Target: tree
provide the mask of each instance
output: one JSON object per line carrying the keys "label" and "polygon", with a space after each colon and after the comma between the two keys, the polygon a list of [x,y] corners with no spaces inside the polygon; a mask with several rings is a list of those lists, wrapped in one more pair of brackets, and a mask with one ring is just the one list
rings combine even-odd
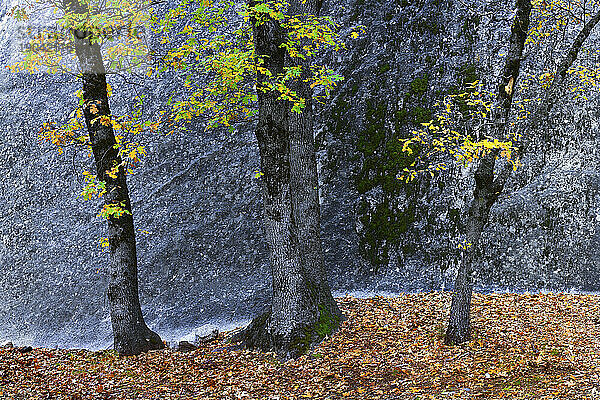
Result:
{"label": "tree", "polygon": [[[299,77],[290,85],[307,103],[302,113],[293,113],[289,104],[278,99],[278,94],[271,91],[258,94],[259,118],[255,133],[259,144],[264,184],[265,223],[271,254],[273,281],[273,299],[270,311],[254,320],[245,333],[245,342],[251,348],[259,348],[296,356],[305,353],[311,344],[337,329],[341,318],[341,314],[331,294],[324,269],[320,238],[320,217],[318,193],[318,181],[313,141],[312,94],[306,82],[307,62],[298,62],[285,53],[286,32],[277,21],[260,21],[253,19],[253,34],[256,52],[264,61],[263,67],[275,75],[282,75],[286,66],[295,67],[305,67]],[[312,2],[303,10],[299,3],[292,3],[291,11],[316,11],[316,3]],[[257,78],[259,85],[265,85],[265,77],[260,73]],[[251,5],[259,4],[255,0]]]}
{"label": "tree", "polygon": [[[93,9],[91,5],[74,0],[64,0],[64,3],[49,3],[64,14],[61,20],[64,35],[47,32],[33,40],[50,40],[58,43],[59,37],[68,40],[76,57],[80,71],[79,76],[82,80],[81,105],[70,122],[58,129],[47,123],[43,135],[58,144],[77,143],[87,143],[93,152],[96,170],[96,176],[87,175],[89,184],[84,191],[87,197],[96,194],[104,196],[104,206],[100,214],[107,219],[110,262],[110,280],[107,292],[114,338],[114,349],[123,355],[134,355],[154,349],[160,349],[165,346],[159,336],[147,327],[142,314],[138,292],[137,259],[134,223],[127,181],[128,162],[122,157],[133,153],[123,150],[115,134],[113,127],[118,124],[111,113],[105,65],[101,48],[102,35],[106,28],[90,19],[90,14],[96,12],[96,17],[102,13]],[[26,56],[26,60],[15,68],[31,71],[38,65],[56,73],[61,67],[57,49],[50,46],[31,46],[31,51]],[[82,136],[76,136],[76,132],[82,127],[77,117],[82,117],[87,128],[89,140]],[[139,148],[131,150],[137,153],[144,151]]]}
{"label": "tree", "polygon": [[[505,167],[496,175],[494,171],[495,162],[499,149],[494,149],[482,158],[475,173],[475,183],[474,198],[468,211],[467,228],[467,241],[473,245],[465,254],[457,276],[450,313],[450,317],[445,339],[446,344],[459,344],[470,340],[470,306],[472,294],[472,272],[479,248],[481,233],[488,222],[490,209],[504,189],[505,185],[513,170],[511,167]],[[510,49],[498,89],[501,114],[498,125],[503,131],[510,114],[514,84],[518,78],[520,62],[527,34],[531,2],[517,1],[518,10],[510,40]],[[539,110],[531,117],[532,121],[547,124],[547,119],[558,93],[558,89],[563,82],[567,73],[573,64],[584,42],[600,19],[600,11],[585,24],[556,70]],[[516,144],[519,153],[524,153],[531,136],[523,135],[524,139]],[[520,33],[515,34],[515,27],[519,27]],[[499,130],[496,137],[503,136]],[[519,12],[524,13],[520,17]]]}
{"label": "tree", "polygon": [[[482,232],[489,219],[489,212],[504,187],[507,178],[504,174],[495,178],[494,171],[496,159],[499,153],[499,149],[493,149],[482,157],[475,172],[475,187],[472,200],[466,216],[466,240],[468,248],[465,253],[461,262],[455,284],[448,327],[446,331],[445,344],[457,344],[470,340],[470,309],[473,286],[472,277],[473,265],[477,260],[477,253],[479,241]],[[530,0],[517,0],[516,5],[517,10],[511,31],[509,49],[497,89],[500,113],[497,117],[494,138],[503,137],[511,109],[515,85],[519,76],[521,61],[529,27],[532,6]]]}
{"label": "tree", "polygon": [[[339,321],[342,315],[331,293],[327,278],[327,273],[324,263],[320,231],[321,223],[319,192],[319,181],[315,154],[314,133],[313,92],[310,83],[310,71],[312,59],[308,58],[290,57],[288,53],[286,61],[290,67],[300,67],[302,72],[300,77],[291,82],[290,87],[306,101],[306,106],[301,113],[290,113],[290,150],[292,198],[294,218],[298,225],[298,238],[303,261],[313,284],[317,289],[317,301],[320,313],[324,313]],[[307,15],[316,16],[320,14],[322,2],[318,0],[306,0],[292,2],[288,11],[289,15]],[[305,38],[298,44],[310,45]]]}
{"label": "tree", "polygon": [[[313,65],[311,60],[319,48],[325,46],[340,48],[331,20],[318,17],[319,2],[294,0],[289,3],[251,0],[241,15],[247,23],[235,31],[215,28],[233,22],[223,17],[231,7],[231,2],[199,2],[194,12],[194,26],[186,25],[182,30],[188,37],[185,43],[171,50],[164,60],[165,64],[189,72],[185,82],[193,88],[187,98],[174,104],[174,122],[202,115],[207,116],[209,128],[221,124],[229,126],[237,121],[258,117],[255,130],[261,161],[260,173],[264,203],[264,220],[269,247],[273,281],[273,299],[270,308],[252,321],[248,328],[237,337],[248,347],[276,351],[285,356],[297,356],[306,352],[310,346],[336,330],[341,320],[341,314],[331,294],[324,265],[320,236],[320,208],[318,194],[318,180],[314,148],[312,103],[314,86],[324,87],[326,94],[340,78],[326,68]],[[174,27],[176,17],[187,14],[177,9],[159,24],[169,28]]]}
{"label": "tree", "polygon": [[[449,346],[470,340],[470,310],[473,286],[473,272],[481,257],[482,249],[480,241],[481,235],[489,220],[490,210],[504,190],[507,180],[518,165],[518,160],[532,144],[534,137],[530,132],[537,128],[548,129],[548,117],[568,73],[574,73],[571,69],[583,44],[600,18],[600,12],[591,16],[567,50],[566,54],[553,73],[546,72],[540,75],[541,80],[548,82],[543,86],[545,91],[533,111],[524,109],[522,100],[519,109],[514,110],[512,106],[525,45],[528,40],[533,40],[532,35],[542,37],[551,36],[540,31],[543,22],[530,30],[530,17],[533,7],[539,7],[542,11],[560,9],[572,15],[572,9],[560,6],[559,2],[546,2],[517,0],[515,18],[512,26],[507,57],[494,96],[488,95],[489,103],[484,100],[485,95],[475,84],[470,91],[453,97],[458,100],[458,111],[453,111],[451,102],[445,101],[445,111],[434,121],[426,125],[426,130],[434,133],[416,132],[415,136],[405,142],[405,151],[412,151],[410,145],[418,143],[428,149],[425,158],[432,155],[450,154],[458,161],[466,165],[477,162],[474,174],[475,186],[473,198],[463,219],[465,223],[465,240],[461,245],[464,250],[456,279],[445,341]],[[463,134],[456,131],[456,115],[464,115],[466,110],[473,130],[473,121],[486,135],[479,133],[474,140],[471,133]],[[507,129],[510,118],[525,121],[517,127],[523,134],[517,134]],[[444,168],[444,163],[430,165],[423,169],[432,172]],[[509,161],[501,168],[496,167],[497,158],[505,158]],[[407,170],[407,181],[418,175],[416,170]]]}

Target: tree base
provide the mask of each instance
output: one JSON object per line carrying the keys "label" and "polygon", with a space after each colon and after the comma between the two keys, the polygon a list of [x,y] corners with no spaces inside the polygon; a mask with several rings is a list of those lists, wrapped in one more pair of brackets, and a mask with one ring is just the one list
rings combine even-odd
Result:
{"label": "tree base", "polygon": [[115,337],[114,348],[121,356],[132,356],[147,352],[151,350],[160,350],[165,348],[165,345],[159,335],[145,326],[140,333],[125,336],[119,340]]}
{"label": "tree base", "polygon": [[450,346],[459,345],[466,342],[470,341],[471,339],[470,331],[468,327],[458,327],[449,325],[446,331],[444,342],[444,344]]}
{"label": "tree base", "polygon": [[330,336],[338,330],[342,320],[336,305],[333,313],[329,311],[329,307],[323,305],[319,305],[319,310],[318,319],[309,323],[299,324],[287,330],[285,335],[277,334],[277,327],[272,326],[271,311],[264,312],[253,320],[245,329],[232,337],[230,341],[235,343],[239,343],[245,348],[252,350],[259,350],[269,352],[275,352],[284,359],[295,358],[307,353],[311,348],[319,344],[325,337]]}

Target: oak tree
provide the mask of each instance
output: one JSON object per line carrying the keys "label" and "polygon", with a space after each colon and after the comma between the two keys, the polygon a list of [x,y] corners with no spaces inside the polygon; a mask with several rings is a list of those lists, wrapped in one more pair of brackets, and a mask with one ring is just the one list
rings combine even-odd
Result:
{"label": "oak tree", "polygon": [[[482,233],[489,221],[490,210],[504,191],[507,181],[518,166],[523,155],[535,145],[533,132],[537,129],[548,131],[550,127],[549,115],[563,87],[568,74],[578,75],[583,81],[590,80],[589,74],[578,73],[582,68],[574,69],[573,65],[584,43],[600,19],[600,11],[591,15],[583,4],[580,18],[576,13],[576,5],[558,0],[554,1],[517,0],[515,14],[511,29],[505,63],[494,92],[487,92],[476,83],[463,93],[447,97],[443,103],[444,108],[437,117],[404,143],[404,150],[412,153],[415,143],[424,149],[419,159],[430,159],[422,165],[406,169],[403,178],[409,181],[425,171],[432,173],[446,168],[446,161],[430,162],[438,157],[450,156],[454,163],[465,166],[473,165],[475,186],[472,199],[462,219],[464,223],[463,241],[459,245],[463,250],[456,280],[445,339],[446,344],[459,344],[470,340],[470,313],[473,285],[473,274],[484,250],[480,241]],[[522,93],[516,107],[513,98],[519,89],[520,70],[526,44],[532,45],[547,38],[558,34],[569,18],[575,18],[583,27],[567,48],[564,56],[554,69],[548,67],[536,77],[541,84],[542,93],[534,99],[528,98]],[[536,12],[535,24],[531,23],[532,9]],[[527,79],[523,79],[522,92],[527,87]],[[503,165],[498,165],[498,159],[505,159]]]}
{"label": "oak tree", "polygon": [[[320,212],[317,169],[314,148],[313,106],[314,88],[320,88],[320,96],[326,95],[340,77],[325,67],[313,64],[314,56],[324,47],[339,49],[342,45],[335,32],[335,24],[327,17],[319,17],[320,3],[314,0],[286,2],[255,0],[248,2],[239,13],[238,29],[228,29],[236,18],[231,16],[234,4],[228,1],[191,1],[193,16],[180,32],[185,38],[184,43],[171,49],[163,59],[164,69],[173,69],[186,72],[187,96],[174,101],[172,121],[176,123],[202,116],[207,119],[207,127],[226,125],[235,131],[234,124],[240,121],[256,122],[255,132],[259,148],[261,169],[257,175],[261,181],[264,206],[264,219],[272,269],[273,297],[271,306],[253,321],[238,337],[247,347],[276,351],[285,356],[297,356],[307,351],[310,346],[336,330],[341,320],[341,313],[331,294],[323,259],[320,235]],[[188,15],[185,2],[180,8],[173,10],[158,24],[164,32],[169,31],[183,15]],[[164,38],[165,43],[176,41],[177,35]]]}
{"label": "oak tree", "polygon": [[[95,163],[96,174],[85,173],[87,184],[82,193],[85,199],[99,195],[105,200],[100,215],[106,219],[108,230],[108,249],[110,257],[110,279],[107,292],[114,339],[114,349],[123,355],[133,355],[150,350],[163,348],[164,344],[158,335],[147,327],[142,314],[138,291],[137,258],[135,232],[131,201],[127,184],[127,176],[131,161],[138,161],[145,150],[135,143],[125,143],[123,136],[115,135],[115,129],[124,130],[126,126],[135,130],[151,125],[146,122],[139,125],[121,121],[111,114],[105,57],[107,51],[114,56],[113,63],[122,64],[124,55],[135,55],[141,45],[136,37],[129,31],[125,39],[114,40],[122,35],[115,35],[115,29],[135,28],[146,19],[147,2],[85,2],[77,0],[60,0],[56,2],[50,0],[14,8],[13,15],[19,19],[25,19],[39,11],[35,6],[48,7],[60,15],[57,27],[39,32],[31,39],[23,60],[12,67],[14,71],[34,72],[41,70],[56,73],[71,73],[69,61],[73,59],[78,67],[75,73],[82,83],[82,89],[79,93],[80,104],[65,123],[45,123],[41,136],[60,146],[82,144],[91,149]],[[85,126],[87,136],[81,133]]]}

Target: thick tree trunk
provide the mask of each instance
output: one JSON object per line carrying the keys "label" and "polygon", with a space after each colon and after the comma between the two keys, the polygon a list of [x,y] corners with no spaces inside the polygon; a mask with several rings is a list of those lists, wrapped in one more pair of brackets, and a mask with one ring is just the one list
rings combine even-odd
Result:
{"label": "thick tree trunk", "polygon": [[[506,180],[503,175],[496,179],[494,174],[495,162],[498,152],[494,150],[481,159],[475,174],[475,184],[474,197],[469,207],[466,217],[466,238],[468,247],[459,268],[455,284],[448,325],[445,337],[445,344],[454,345],[470,340],[470,312],[473,284],[472,274],[480,249],[480,240],[481,234],[489,219],[490,210],[504,187]],[[529,27],[532,4],[530,0],[516,0],[517,10],[511,31],[509,50],[498,87],[499,113],[493,137],[502,137],[509,117],[514,92],[519,74],[525,41]]]}
{"label": "thick tree trunk", "polygon": [[[325,280],[321,253],[318,200],[314,147],[307,148],[312,142],[312,113],[306,118],[292,116],[291,104],[278,99],[278,93],[258,91],[259,114],[256,135],[260,149],[266,231],[271,257],[273,284],[273,300],[269,311],[253,320],[249,327],[239,336],[247,347],[276,352],[285,357],[296,357],[304,353],[339,324],[339,313]],[[257,24],[253,20],[253,31],[257,55],[265,55],[263,66],[275,76],[283,73],[286,65],[286,52],[281,46],[286,34],[280,25],[272,21]],[[265,76],[258,74],[258,87],[264,83]]]}
{"label": "thick tree trunk", "polygon": [[[335,317],[336,325],[340,322],[342,315],[331,293],[327,277],[327,273],[324,262],[321,235],[321,223],[318,174],[315,151],[314,136],[313,91],[308,80],[310,76],[310,59],[303,60],[299,58],[293,59],[289,56],[285,58],[287,66],[302,66],[302,75],[290,85],[306,102],[306,106],[301,114],[291,112],[289,118],[292,199],[294,216],[298,226],[300,251],[305,268],[313,284],[317,289],[319,310]],[[320,11],[320,2],[313,0],[295,0],[290,3],[289,15],[318,15]],[[337,325],[331,328],[337,330]]]}
{"label": "thick tree trunk", "polygon": [[[84,114],[95,162],[98,179],[106,183],[105,204],[118,204],[127,212],[119,218],[111,216],[108,220],[110,263],[110,280],[108,290],[108,295],[114,338],[114,349],[123,355],[135,355],[153,349],[162,349],[164,345],[160,337],[148,328],[142,316],[138,292],[137,261],[135,235],[131,204],[126,181],[126,168],[120,165],[122,161],[115,146],[116,141],[112,126],[103,124],[97,119],[102,116],[110,116],[105,70],[99,45],[90,43],[91,33],[75,30],[74,34],[76,53],[82,70],[83,86]],[[111,177],[107,172],[112,170],[119,165],[116,177]]]}

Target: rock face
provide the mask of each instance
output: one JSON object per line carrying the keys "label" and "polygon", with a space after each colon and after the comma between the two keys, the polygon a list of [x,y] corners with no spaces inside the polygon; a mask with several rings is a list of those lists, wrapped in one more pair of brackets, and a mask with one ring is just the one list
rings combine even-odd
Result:
{"label": "rock face", "polygon": [[[416,184],[406,184],[394,179],[413,160],[403,156],[396,139],[404,137],[434,116],[436,104],[444,94],[457,93],[467,82],[484,81],[492,91],[503,62],[514,6],[513,1],[389,1],[363,2],[359,0],[344,8],[332,7],[342,20],[368,27],[365,36],[352,43],[352,49],[341,58],[340,70],[347,79],[323,114],[322,151],[324,190],[325,229],[349,244],[339,252],[329,254],[330,260],[353,259],[358,269],[377,272],[370,285],[383,289],[395,286],[402,289],[436,288],[451,283],[458,256],[460,217],[472,196],[472,170],[454,167],[440,177],[419,180]],[[589,101],[575,100],[567,87],[554,109],[548,142],[543,141],[543,132],[530,128],[521,134],[533,136],[533,144],[492,212],[491,221],[484,234],[484,252],[477,282],[480,289],[503,290],[598,290],[598,213],[597,98],[592,94]],[[539,75],[547,68],[554,68],[545,55],[551,51],[542,44],[530,44],[523,64],[522,83],[533,75]],[[581,27],[574,26],[566,29],[565,44],[551,49],[556,63]],[[516,101],[539,97],[539,91],[525,90],[517,95]],[[341,216],[353,216],[344,226],[352,226],[356,231],[340,233]],[[599,38],[597,31],[588,39],[587,48],[593,49]]]}
{"label": "rock face", "polygon": [[[468,173],[458,168],[441,177],[408,187],[394,178],[408,161],[399,152],[397,139],[431,118],[435,103],[443,93],[477,79],[496,76],[509,28],[511,1],[469,2],[428,0],[325,1],[325,13],[333,14],[343,26],[362,25],[369,27],[361,38],[348,42],[348,51],[325,60],[347,77],[329,103],[319,107],[317,144],[322,182],[323,239],[333,290],[399,291],[440,289],[452,281],[461,212],[473,189]],[[81,170],[92,168],[92,161],[83,152],[68,148],[63,156],[36,137],[42,122],[64,118],[76,104],[77,83],[64,76],[10,74],[4,69],[0,73],[0,126],[3,136],[0,147],[0,337],[22,345],[107,347],[112,339],[106,298],[107,258],[98,245],[106,227],[96,216],[101,204],[76,198],[82,186]],[[258,149],[250,126],[231,133],[198,130],[177,135],[145,138],[150,156],[130,179],[136,227],[149,233],[138,232],[141,302],[148,324],[167,339],[209,322],[220,325],[250,318],[269,303],[269,267],[261,220],[261,199],[254,171],[259,169]],[[478,281],[480,289],[517,290],[598,290],[599,236],[597,127],[594,100],[586,104],[561,102],[559,137],[575,138],[552,147],[544,157],[530,155],[493,211],[492,220],[485,234],[486,250]],[[12,5],[3,0],[0,36],[2,64],[14,63],[20,46],[13,33],[18,28],[6,13]],[[124,110],[135,89],[113,77],[115,114]],[[153,81],[146,84],[148,105],[162,102],[169,81]],[[532,71],[539,67],[533,56],[524,63]]]}

